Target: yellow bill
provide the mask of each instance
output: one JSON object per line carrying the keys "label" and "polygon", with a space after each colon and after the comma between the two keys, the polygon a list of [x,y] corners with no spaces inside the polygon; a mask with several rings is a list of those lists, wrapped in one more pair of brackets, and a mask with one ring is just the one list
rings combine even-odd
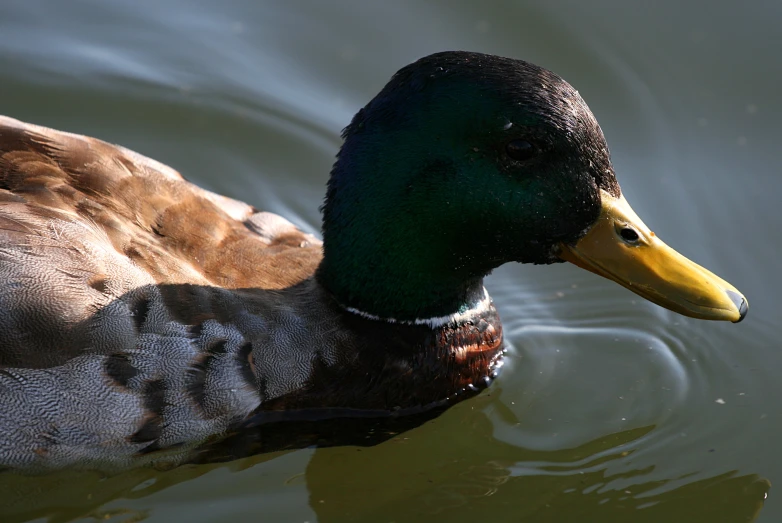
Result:
{"label": "yellow bill", "polygon": [[623,196],[617,198],[602,190],[602,211],[597,221],[575,245],[563,245],[559,257],[578,266],[612,280],[654,303],[684,315],[704,319],[740,322],[748,312],[748,301],[735,287],[704,268],[696,264],[669,247],[654,234],[633,211]]}

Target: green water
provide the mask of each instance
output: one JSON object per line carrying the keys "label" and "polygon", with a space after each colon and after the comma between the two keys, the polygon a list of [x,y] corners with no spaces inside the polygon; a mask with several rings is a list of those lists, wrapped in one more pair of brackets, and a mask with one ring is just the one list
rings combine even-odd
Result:
{"label": "green water", "polygon": [[[195,183],[285,215],[310,232],[318,231],[320,202],[341,129],[399,67],[423,55],[444,49],[466,49],[523,58],[556,71],[578,88],[603,126],[622,188],[638,213],[668,244],[734,283],[750,299],[750,315],[739,325],[698,322],[661,310],[614,284],[570,266],[500,268],[486,283],[502,315],[512,350],[504,373],[490,390],[418,428],[376,447],[316,449],[253,457],[222,465],[187,466],[165,472],[142,469],[114,476],[69,472],[39,477],[0,475],[0,521],[301,522],[521,521],[526,522],[745,522],[756,518],[771,483],[782,479],[781,351],[775,328],[780,322],[782,283],[777,271],[782,183],[779,164],[782,3],[634,2],[621,1],[459,2],[120,0],[6,0],[0,3],[0,114],[115,141],[173,166]],[[782,520],[782,506],[771,493],[756,521],[769,523]]]}

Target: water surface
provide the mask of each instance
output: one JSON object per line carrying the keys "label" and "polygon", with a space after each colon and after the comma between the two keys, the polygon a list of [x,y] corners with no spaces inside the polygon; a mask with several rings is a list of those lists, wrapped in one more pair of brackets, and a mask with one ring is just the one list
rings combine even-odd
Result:
{"label": "water surface", "polygon": [[[778,259],[782,182],[778,160],[782,32],[782,5],[775,3],[656,2],[653,7],[625,1],[495,2],[488,6],[470,2],[254,2],[247,0],[82,1],[20,0],[0,3],[0,114],[113,141],[167,163],[198,184],[282,214],[312,233],[319,229],[319,205],[342,128],[398,68],[426,54],[447,49],[466,49],[522,58],[554,70],[578,88],[603,126],[622,188],[638,213],[668,244],[734,283],[750,299],[751,313],[741,325],[700,322],[669,313],[604,280],[570,266],[543,267],[505,266],[486,281],[503,317],[511,349],[505,371],[491,389],[430,422],[378,446],[313,449],[251,457],[220,465],[185,466],[166,472],[142,469],[114,476],[68,472],[33,478],[0,474],[0,520],[5,521],[417,521],[464,521],[751,522],[762,506],[770,482],[782,480],[780,350],[775,327],[780,324]],[[757,522],[782,520],[782,507],[771,494]]]}

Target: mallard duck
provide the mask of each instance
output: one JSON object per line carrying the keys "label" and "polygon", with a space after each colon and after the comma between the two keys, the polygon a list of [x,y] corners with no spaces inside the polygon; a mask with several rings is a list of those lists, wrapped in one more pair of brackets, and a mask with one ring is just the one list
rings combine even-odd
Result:
{"label": "mallard duck", "polygon": [[332,171],[323,208],[323,241],[301,231],[284,218],[196,187],[170,168],[124,148],[93,139],[0,117],[0,465],[13,468],[121,467],[152,460],[165,453],[181,456],[202,444],[274,419],[363,415],[402,416],[438,408],[476,393],[493,379],[503,352],[502,325],[482,280],[493,269],[507,262],[546,264],[568,261],[615,281],[650,301],[691,317],[738,322],[747,314],[747,301],[733,286],[668,248],[632,211],[618,185],[601,128],[576,90],[554,73],[520,60],[467,52],[442,52],[406,66],[351,120]]}

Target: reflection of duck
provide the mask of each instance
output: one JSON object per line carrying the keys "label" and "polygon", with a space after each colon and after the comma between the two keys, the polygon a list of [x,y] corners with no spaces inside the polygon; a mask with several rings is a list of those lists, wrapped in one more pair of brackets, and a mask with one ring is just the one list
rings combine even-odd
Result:
{"label": "reflection of duck", "polygon": [[[634,450],[647,445],[652,425],[604,435],[571,448],[552,450],[531,450],[494,439],[497,426],[485,413],[496,412],[496,396],[484,395],[475,399],[475,408],[452,410],[446,419],[436,420],[436,429],[417,431],[413,437],[399,436],[390,444],[358,449],[351,447],[327,448],[285,457],[283,465],[264,466],[264,462],[281,454],[263,454],[232,462],[183,467],[163,472],[145,466],[110,475],[88,471],[60,470],[44,476],[0,473],[0,510],[4,523],[20,523],[35,520],[70,521],[88,517],[119,520],[121,514],[153,506],[162,496],[181,513],[210,513],[207,507],[221,504],[221,520],[244,520],[253,509],[269,510],[272,501],[283,495],[286,502],[275,510],[277,520],[294,520],[307,518],[307,499],[319,522],[372,521],[418,521],[424,514],[445,521],[473,521],[488,513],[503,514],[510,508],[523,521],[569,522],[578,513],[579,521],[688,522],[754,521],[771,484],[757,475],[732,472],[665,476],[664,470],[637,462]],[[442,445],[442,436],[455,428],[458,435]],[[227,492],[231,492],[232,504],[222,506]],[[230,475],[216,470],[228,467]]]}
{"label": "reflection of duck", "polygon": [[0,461],[9,466],[36,467],[124,465],[157,449],[187,447],[266,416],[264,411],[307,412],[306,416],[349,415],[348,409],[404,413],[430,408],[490,381],[502,346],[501,324],[481,279],[504,262],[551,263],[566,260],[613,279],[654,302],[690,316],[738,321],[746,314],[746,302],[733,287],[669,249],[637,218],[621,195],[599,126],[578,93],[556,75],[525,62],[472,53],[452,52],[429,56],[401,70],[348,125],[324,203],[323,245],[282,218],[190,185],[169,168],[115,145],[0,118],[1,343],[0,356]]}

